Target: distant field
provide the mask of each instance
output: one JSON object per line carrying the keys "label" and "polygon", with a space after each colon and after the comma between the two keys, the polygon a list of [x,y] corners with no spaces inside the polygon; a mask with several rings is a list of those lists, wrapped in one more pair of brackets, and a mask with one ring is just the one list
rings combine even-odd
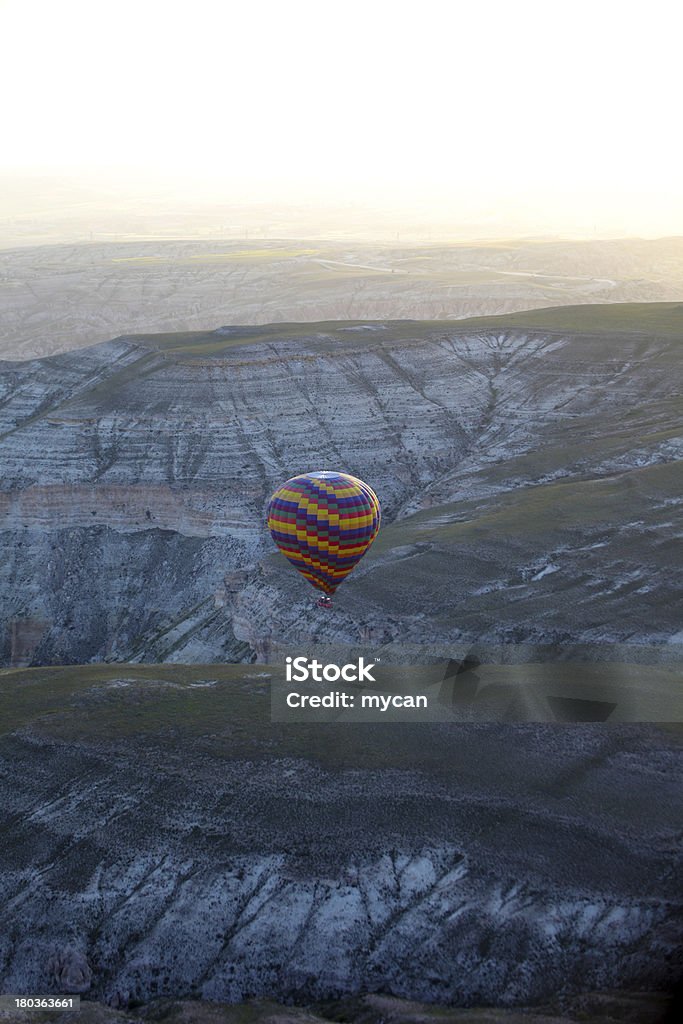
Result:
{"label": "distant field", "polygon": [[292,259],[305,256],[315,256],[319,250],[313,249],[288,249],[268,248],[254,249],[242,249],[226,252],[209,252],[192,254],[184,258],[170,255],[116,257],[112,259],[112,263],[124,263],[145,265],[152,264],[163,265],[167,264],[184,265],[192,265],[197,262],[204,263],[210,263],[223,262],[227,260],[255,260],[272,261]]}
{"label": "distant field", "polygon": [[467,318],[512,313],[531,309],[588,303],[683,301],[683,239],[587,241],[581,242],[559,239],[507,239],[420,245],[399,240],[373,242],[287,234],[239,240],[189,238],[180,231],[176,238],[131,237],[0,250],[0,358],[27,358],[78,348],[126,334],[206,331],[225,325],[401,319],[452,322]]}

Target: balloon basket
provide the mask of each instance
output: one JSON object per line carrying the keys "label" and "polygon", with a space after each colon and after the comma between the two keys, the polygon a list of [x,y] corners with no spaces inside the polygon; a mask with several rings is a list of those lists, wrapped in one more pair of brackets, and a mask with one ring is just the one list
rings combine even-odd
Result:
{"label": "balloon basket", "polygon": [[320,608],[328,609],[328,610],[332,608],[332,602],[330,597],[324,596],[318,598],[317,605]]}

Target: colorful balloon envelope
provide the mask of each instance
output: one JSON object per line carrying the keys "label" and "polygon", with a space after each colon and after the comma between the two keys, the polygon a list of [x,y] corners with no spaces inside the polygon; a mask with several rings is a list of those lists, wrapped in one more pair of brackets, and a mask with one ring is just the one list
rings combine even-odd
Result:
{"label": "colorful balloon envelope", "polygon": [[[267,512],[267,523],[275,543],[295,568],[317,589],[328,595],[332,595],[369,548],[378,533],[381,516],[380,503],[373,490],[362,481],[348,474],[336,472],[318,471],[297,476],[286,481],[271,497]],[[326,607],[330,602],[324,599],[320,602]]]}

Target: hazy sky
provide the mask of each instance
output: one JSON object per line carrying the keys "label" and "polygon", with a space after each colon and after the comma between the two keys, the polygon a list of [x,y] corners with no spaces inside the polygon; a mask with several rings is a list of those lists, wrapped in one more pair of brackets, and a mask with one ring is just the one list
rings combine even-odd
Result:
{"label": "hazy sky", "polygon": [[233,198],[237,193],[270,200],[300,196],[326,200],[395,203],[472,218],[494,218],[511,209],[531,227],[590,229],[593,224],[628,234],[683,234],[681,41],[683,18],[671,1],[504,0],[410,0],[293,0],[233,2],[154,0],[0,0],[2,115],[1,171],[125,177],[151,193],[170,184],[190,197]]}

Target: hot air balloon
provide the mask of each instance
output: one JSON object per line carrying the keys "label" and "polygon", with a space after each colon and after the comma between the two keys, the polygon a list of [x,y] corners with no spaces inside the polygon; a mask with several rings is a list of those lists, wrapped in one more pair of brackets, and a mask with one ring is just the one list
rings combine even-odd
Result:
{"label": "hot air balloon", "polygon": [[332,607],[330,597],[363,556],[375,538],[379,529],[381,513],[379,500],[371,488],[361,480],[348,474],[328,471],[317,471],[296,476],[286,481],[271,497],[267,512],[267,524],[275,543],[294,567],[317,589],[324,592],[317,605],[326,608]]}

